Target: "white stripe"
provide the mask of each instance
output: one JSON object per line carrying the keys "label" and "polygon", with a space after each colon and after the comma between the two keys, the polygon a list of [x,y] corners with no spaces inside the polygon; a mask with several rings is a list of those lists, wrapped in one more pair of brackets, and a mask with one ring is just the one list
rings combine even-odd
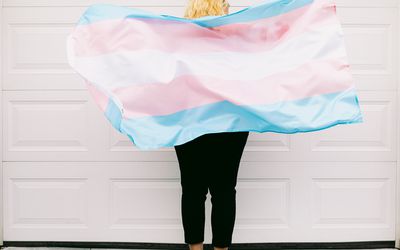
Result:
{"label": "white stripe", "polygon": [[72,57],[69,52],[70,63],[75,69],[79,73],[91,82],[110,90],[118,87],[142,84],[150,84],[155,82],[167,84],[176,77],[183,74],[205,75],[227,80],[256,80],[276,73],[288,71],[298,67],[314,59],[324,59],[347,58],[343,35],[337,22],[332,25],[319,25],[317,30],[315,24],[311,30],[278,44],[275,48],[260,52],[253,53],[229,52],[213,52],[189,54],[167,53],[154,50],[126,51],[120,51],[104,55],[89,57]]}

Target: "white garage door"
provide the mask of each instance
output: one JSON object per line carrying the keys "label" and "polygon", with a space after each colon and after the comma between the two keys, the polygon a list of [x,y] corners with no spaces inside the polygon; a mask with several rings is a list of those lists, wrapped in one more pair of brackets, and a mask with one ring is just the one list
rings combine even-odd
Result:
{"label": "white garage door", "polygon": [[[134,147],[130,141],[113,129],[89,95],[82,80],[68,67],[65,51],[65,39],[86,7],[96,1],[82,0],[2,0],[2,93],[1,108],[3,116],[2,124],[3,236],[3,241],[105,241],[183,243],[183,231],[180,215],[180,201],[181,193],[178,163],[173,148],[143,152]],[[233,243],[282,242],[395,241],[397,138],[399,67],[399,0],[338,0],[338,14],[344,28],[346,42],[364,117],[364,123],[336,127],[323,131],[289,135],[251,132],[243,156],[238,178],[236,223],[233,238]],[[185,0],[116,0],[109,3],[142,8],[182,17]],[[205,243],[211,243],[210,207],[210,195],[207,200]],[[250,4],[248,0],[231,1],[231,13]]]}

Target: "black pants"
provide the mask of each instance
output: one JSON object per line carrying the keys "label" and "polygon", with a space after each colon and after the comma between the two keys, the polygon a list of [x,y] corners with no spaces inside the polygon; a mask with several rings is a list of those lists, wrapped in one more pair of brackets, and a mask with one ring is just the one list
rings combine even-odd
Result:
{"label": "black pants", "polygon": [[205,203],[208,190],[210,190],[212,206],[211,219],[212,232],[213,236],[212,241],[213,246],[222,248],[231,246],[231,244],[236,212],[236,189],[235,189],[240,161],[249,133],[248,131],[241,131],[239,132],[228,132],[205,134],[194,139],[184,144],[175,146],[175,150],[178,158],[181,176],[181,185],[182,189],[181,204],[181,212],[184,231],[185,243],[191,244],[203,242],[204,238],[205,214]]}

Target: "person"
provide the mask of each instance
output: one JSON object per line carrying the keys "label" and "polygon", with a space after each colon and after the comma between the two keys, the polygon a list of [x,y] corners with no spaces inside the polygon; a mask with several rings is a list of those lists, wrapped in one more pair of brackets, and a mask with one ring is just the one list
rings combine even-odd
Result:
{"label": "person", "polygon": [[[224,132],[204,134],[194,139],[183,144],[174,146],[179,164],[182,190],[181,203],[181,212],[184,231],[184,235],[185,243],[189,244],[189,250],[203,250],[205,216],[205,200],[209,189],[211,196],[212,209],[211,213],[212,239],[212,244],[215,250],[226,250],[231,246],[236,212],[236,188],[238,170],[243,151],[250,131],[239,131],[237,132]],[[209,15],[221,15],[228,14],[229,7],[229,3],[223,0],[189,0],[185,13],[185,18],[196,18]]]}

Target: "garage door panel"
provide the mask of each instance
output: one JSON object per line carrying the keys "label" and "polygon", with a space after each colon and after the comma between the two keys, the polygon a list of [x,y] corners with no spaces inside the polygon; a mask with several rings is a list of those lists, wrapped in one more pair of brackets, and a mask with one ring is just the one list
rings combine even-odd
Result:
{"label": "garage door panel", "polygon": [[397,108],[396,93],[389,91],[358,91],[360,105],[363,115],[364,122],[356,124],[340,125],[335,126],[327,130],[321,130],[303,134],[298,136],[302,150],[299,160],[322,161],[341,161],[345,160],[364,161],[395,161],[397,149],[396,140],[396,112]]}
{"label": "garage door panel", "polygon": [[[174,243],[182,241],[183,230],[180,220],[180,184],[179,169],[176,162],[4,162],[4,169],[5,229],[5,240],[54,240],[63,241],[84,240],[104,242],[117,240],[137,242],[141,241]],[[234,237],[234,242],[264,242],[285,241],[289,242],[339,240],[388,240],[394,238],[394,205],[395,197],[394,188],[395,162],[242,162],[238,173],[237,196],[237,216]],[[211,241],[210,215],[211,209],[210,193],[206,205],[206,224],[205,233],[206,241]]]}
{"label": "garage door panel", "polygon": [[[137,179],[137,176],[133,177],[125,176],[118,178],[109,179],[109,191],[110,198],[109,202],[110,210],[109,225],[110,229],[123,229],[140,228],[152,226],[158,228],[164,226],[174,226],[179,228],[181,223],[179,212],[180,206],[179,202],[181,189],[180,184],[178,179],[169,180],[162,177],[149,179],[145,178]],[[137,201],[132,203],[132,199]]]}
{"label": "garage door panel", "polygon": [[[67,36],[72,30],[85,8],[83,7],[65,7],[61,8],[53,7],[41,7],[39,12],[36,7],[21,7],[17,8],[5,8],[3,12],[3,17],[4,53],[3,62],[4,76],[3,89],[8,90],[62,89],[86,89],[83,79],[68,66],[66,51],[66,40]],[[177,7],[170,7],[169,13],[182,12],[181,8]],[[152,7],[143,8],[156,12],[157,8]]]}
{"label": "garage door panel", "polygon": [[[237,201],[237,223],[235,229],[236,242],[246,242],[297,241],[301,242],[348,241],[356,240],[367,241],[372,239],[389,240],[395,238],[394,221],[395,211],[394,207],[395,197],[395,162],[254,162],[242,162],[239,174]],[[249,228],[258,228],[262,235],[262,240]],[[263,223],[250,223],[257,215]],[[280,205],[282,210],[280,214],[275,211]],[[265,200],[262,205],[259,200]],[[264,187],[270,187],[269,191]],[[256,213],[261,210],[265,212]]]}
{"label": "garage door panel", "polygon": [[5,234],[6,240],[16,240],[20,239],[29,240],[95,240],[99,241],[122,240],[127,234],[117,232],[129,232],[135,241],[152,241],[156,235],[160,241],[171,240],[181,241],[180,200],[180,187],[178,167],[175,162],[142,162],[138,163],[88,162],[7,162],[4,168],[4,181],[5,217],[5,227],[9,229]]}
{"label": "garage door panel", "polygon": [[104,125],[96,122],[99,118],[94,108],[93,103],[89,103],[88,95],[84,92],[70,91],[57,92],[45,91],[4,91],[4,118],[3,122],[5,134],[3,144],[4,148],[4,161],[15,160],[81,160],[87,158],[95,158],[96,154],[100,149],[101,143],[105,140],[98,136],[104,128]]}
{"label": "garage door panel", "polygon": [[326,130],[284,135],[269,132],[263,133],[251,132],[243,155],[242,160],[247,161],[347,161],[351,160],[356,161],[396,161],[397,153],[396,137],[397,133],[396,128],[397,97],[396,92],[390,91],[369,91],[357,90],[361,110],[363,114],[364,122],[359,124],[337,125]]}
{"label": "garage door panel", "polygon": [[152,150],[144,151],[140,150],[130,142],[128,137],[115,130],[91,98],[86,90],[82,91],[51,91],[47,90],[37,91],[4,91],[4,121],[3,160],[8,161],[16,161],[20,160],[33,161],[108,161],[112,160],[119,161],[141,161],[145,160],[160,161],[177,161],[176,153],[173,148],[167,148],[160,150]]}
{"label": "garage door panel", "polygon": [[376,228],[389,227],[391,222],[387,221],[388,208],[382,204],[388,204],[389,200],[388,193],[390,192],[389,177],[383,178],[362,178],[358,177],[354,178],[334,178],[330,176],[323,178],[313,178],[313,190],[314,195],[313,202],[313,207],[314,211],[313,216],[313,228],[336,228],[338,224],[354,227],[361,227],[359,228],[369,227]]}
{"label": "garage door panel", "polygon": [[[158,150],[141,151],[124,135],[115,130],[109,123],[105,116],[97,107],[86,91],[5,91],[4,106],[4,128],[6,132],[4,136],[4,160],[16,160],[20,159],[48,161],[55,160],[63,160],[68,161],[83,160],[140,161],[144,160],[163,161],[177,161],[176,155],[173,148],[165,148]],[[360,106],[364,115],[364,124],[338,125],[327,130],[293,134],[284,134],[268,132],[264,133],[251,132],[242,158],[245,161],[289,161],[298,160],[311,161],[330,160],[334,161],[347,160],[396,160],[396,148],[395,111],[396,97],[394,92],[388,91],[373,92],[365,91],[359,91]]]}
{"label": "garage door panel", "polygon": [[397,75],[398,63],[396,53],[398,50],[398,11],[396,8],[378,7],[373,8],[361,6],[357,8],[353,7],[342,6],[338,8],[338,16],[342,24],[349,60],[356,82],[357,88],[361,90],[397,90]]}
{"label": "garage door panel", "polygon": [[38,11],[34,8],[26,8],[6,8],[3,12],[4,55],[3,62],[4,76],[3,89],[7,90],[22,89],[81,89],[85,88],[78,75],[73,72],[67,63],[65,48],[65,40],[67,35],[71,30],[79,15],[79,11],[72,12],[72,11],[63,12],[62,9],[50,8],[45,8]]}
{"label": "garage door panel", "polygon": [[[85,89],[83,82],[68,66],[65,51],[65,40],[67,35],[71,30],[85,7],[68,7],[60,8],[43,6],[38,12],[33,7],[13,8],[5,8],[3,22],[4,29],[6,52],[4,61],[5,75],[4,89]],[[398,63],[393,55],[397,48],[398,36],[396,36],[398,28],[397,18],[398,14],[395,8],[390,8],[384,5],[374,8],[361,5],[357,8],[339,2],[338,15],[343,26],[348,54],[358,89],[396,89],[396,67]],[[156,12],[161,11],[171,15],[181,16],[184,8],[178,4],[170,3],[162,7],[150,4],[141,8]],[[368,48],[368,53],[363,52]]]}

